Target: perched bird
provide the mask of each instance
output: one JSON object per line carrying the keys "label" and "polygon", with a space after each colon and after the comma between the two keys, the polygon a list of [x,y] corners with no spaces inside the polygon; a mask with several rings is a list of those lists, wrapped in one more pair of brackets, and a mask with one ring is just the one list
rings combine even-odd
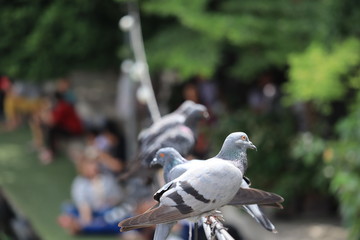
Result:
{"label": "perched bird", "polygon": [[162,148],[158,150],[154,158],[150,164],[150,166],[154,166],[158,165],[162,166],[163,170],[163,176],[166,183],[167,183],[176,178],[176,177],[171,178],[170,173],[173,168],[181,164],[187,163],[190,162],[183,157],[182,157],[178,151],[171,147],[165,147],[167,148]]}
{"label": "perched bird", "polygon": [[217,156],[204,161],[200,164],[191,164],[191,167],[183,167],[189,163],[178,165],[170,171],[169,179],[174,179],[166,184],[158,191],[154,194],[154,199],[159,201],[159,205],[140,215],[125,220],[119,223],[122,231],[145,227],[155,224],[165,224],[172,223],[179,220],[189,218],[195,220],[202,216],[207,216],[216,214],[215,210],[232,202],[236,203],[236,205],[265,204],[278,204],[283,201],[283,198],[275,194],[251,188],[242,188],[244,170],[247,163],[246,158],[246,148],[256,148],[248,139],[245,133],[233,133],[228,136],[225,141],[221,150]]}
{"label": "perched bird", "polygon": [[[182,157],[175,149],[171,148],[161,148],[157,153],[154,159],[151,163],[151,165],[159,165],[163,166],[163,172],[165,181],[168,182],[174,179],[179,176],[190,168],[195,166],[201,166],[205,162],[202,160],[193,160],[189,161]],[[258,205],[243,205],[244,210],[251,216],[260,224],[267,230],[275,233],[276,229],[269,219],[264,215]],[[250,182],[244,175],[241,186],[243,188],[249,188]],[[234,199],[227,205],[237,205],[237,199],[243,197],[239,194],[234,197]],[[282,208],[281,204],[275,204],[271,206]],[[183,163],[185,165],[179,165]]]}
{"label": "perched bird", "polygon": [[206,118],[208,114],[206,107],[200,104],[192,104],[189,101],[184,107],[180,107],[182,114],[176,113],[169,114],[172,116],[165,116],[163,122],[161,120],[153,125],[150,129],[140,134],[139,141],[140,144],[139,149],[139,158],[145,166],[149,166],[156,152],[161,148],[172,146],[184,156],[188,155],[195,144],[197,132],[197,125],[200,120]]}
{"label": "perched bird", "polygon": [[177,125],[185,123],[184,122],[186,117],[190,112],[197,104],[190,100],[186,100],[188,101],[183,102],[175,111],[164,116],[158,121],[153,123],[151,126],[143,130],[139,133],[138,139],[139,145],[145,145],[154,140],[159,135],[168,129]]}
{"label": "perched bird", "polygon": [[[235,132],[228,135],[225,140],[218,154],[214,158],[225,160],[230,162],[240,169],[243,174],[246,170],[248,165],[247,158],[247,152],[246,154],[247,149],[256,149],[256,147],[249,139],[245,132]],[[189,164],[199,164],[203,163],[203,160],[197,160],[187,161],[182,160],[187,164],[181,164],[177,165],[168,173],[171,179],[178,177],[188,170],[191,166],[186,165]],[[180,152],[181,159],[182,157]]]}
{"label": "perched bird", "polygon": [[[168,148],[162,148],[158,150],[155,156],[150,165],[151,166],[159,165],[163,167],[163,177],[166,183],[171,182],[169,181],[173,180],[169,175],[170,172],[175,166],[188,162],[185,158],[182,157],[178,151],[171,147],[166,147]],[[157,240],[166,239],[169,235],[172,228],[176,222],[171,222],[173,223],[158,224],[156,227],[153,240]]]}
{"label": "perched bird", "polygon": [[166,184],[154,194],[154,199],[160,203],[142,214],[126,219],[119,223],[119,227],[121,227],[121,231],[126,231],[134,229],[146,227],[156,224],[162,224],[171,223],[183,219],[188,219],[196,222],[201,216],[217,215],[215,210],[227,204],[240,192],[242,196],[241,204],[255,204],[259,201],[265,203],[281,202],[282,198],[278,195],[260,190],[249,188],[241,188],[243,174],[241,170],[228,161],[224,161],[218,158],[213,158],[208,160],[201,166],[191,168],[180,176]]}
{"label": "perched bird", "polygon": [[178,109],[173,112],[162,117],[159,121],[155,122],[148,128],[141,131],[138,137],[139,149],[137,159],[129,167],[125,173],[119,176],[119,180],[125,180],[135,175],[141,175],[142,178],[149,180],[153,178],[154,172],[148,170],[149,165],[153,158],[157,150],[164,147],[171,146],[177,149],[182,155],[187,156],[195,144],[197,132],[197,125],[200,120],[209,116],[206,107],[200,104],[197,104],[189,100],[181,104]]}

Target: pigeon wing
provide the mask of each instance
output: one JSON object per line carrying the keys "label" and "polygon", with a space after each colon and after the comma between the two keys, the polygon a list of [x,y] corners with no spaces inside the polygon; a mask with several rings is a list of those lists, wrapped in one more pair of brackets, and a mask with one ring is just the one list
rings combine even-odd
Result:
{"label": "pigeon wing", "polygon": [[244,205],[243,207],[246,212],[251,216],[260,224],[267,230],[275,233],[277,232],[274,226],[271,222],[264,214],[258,206],[259,205],[253,204],[251,205]]}
{"label": "pigeon wing", "polygon": [[168,147],[172,147],[178,151],[182,156],[186,156],[195,144],[195,139],[191,129],[183,125],[180,125],[172,129],[162,133],[161,135],[157,137],[155,141],[151,142],[151,144],[147,146],[142,146],[140,157],[144,164],[149,165],[158,150],[162,148]]}
{"label": "pigeon wing", "polygon": [[139,144],[140,146],[149,144],[162,134],[164,132],[185,122],[185,117],[179,114],[173,113],[172,113],[163,117],[157,122],[156,122],[148,128],[141,131],[138,137]]}
{"label": "pigeon wing", "polygon": [[265,207],[271,207],[276,208],[283,209],[283,207],[281,203],[277,202],[275,203],[273,203],[269,204],[271,203],[267,204],[258,204]]}
{"label": "pigeon wing", "polygon": [[140,228],[148,227],[152,225],[159,224],[169,223],[183,219],[193,216],[194,215],[190,213],[184,214],[179,211],[178,208],[171,206],[161,205],[154,209],[148,211],[144,213],[121,221],[118,225],[121,229],[122,232]]}
{"label": "pigeon wing", "polygon": [[271,204],[271,205],[280,203],[284,201],[284,199],[280,196],[276,194],[268,192],[253,188],[243,188],[241,187],[238,191],[235,196],[228,204],[229,205],[246,205],[255,204],[264,205]]}
{"label": "pigeon wing", "polygon": [[182,164],[180,164],[171,169],[168,175],[170,180],[172,180],[180,176],[187,171],[192,168],[200,166],[206,162],[203,160],[191,160],[186,162],[185,162]]}
{"label": "pigeon wing", "polygon": [[243,175],[243,179],[249,187],[250,185],[251,187],[251,181],[248,177],[244,176]]}
{"label": "pigeon wing", "polygon": [[168,182],[170,183],[167,183],[155,193],[153,197],[156,201],[160,201],[161,196],[167,191],[174,186],[173,182]]}

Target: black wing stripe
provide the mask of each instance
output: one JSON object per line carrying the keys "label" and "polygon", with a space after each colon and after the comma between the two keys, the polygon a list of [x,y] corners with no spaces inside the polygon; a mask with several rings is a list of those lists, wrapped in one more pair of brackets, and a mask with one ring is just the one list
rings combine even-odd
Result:
{"label": "black wing stripe", "polygon": [[205,203],[209,203],[210,201],[211,200],[207,199],[194,188],[186,181],[179,181],[180,185],[186,193],[190,194],[191,195],[196,199],[200,201]]}
{"label": "black wing stripe", "polygon": [[173,207],[175,207],[183,214],[187,214],[193,212],[193,210],[190,206],[186,205],[181,195],[176,192],[173,192],[166,197],[168,197],[174,201],[177,205]]}

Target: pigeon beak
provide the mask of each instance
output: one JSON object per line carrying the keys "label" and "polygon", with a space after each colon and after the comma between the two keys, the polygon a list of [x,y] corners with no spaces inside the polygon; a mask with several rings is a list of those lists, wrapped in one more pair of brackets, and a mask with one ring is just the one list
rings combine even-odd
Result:
{"label": "pigeon beak", "polygon": [[203,113],[203,117],[206,119],[209,119],[210,115],[209,115],[208,111],[205,110]]}
{"label": "pigeon beak", "polygon": [[251,142],[249,142],[249,148],[257,151],[257,147]]}
{"label": "pigeon beak", "polygon": [[158,164],[158,162],[157,158],[155,158],[151,161],[150,166],[151,167],[152,167]]}

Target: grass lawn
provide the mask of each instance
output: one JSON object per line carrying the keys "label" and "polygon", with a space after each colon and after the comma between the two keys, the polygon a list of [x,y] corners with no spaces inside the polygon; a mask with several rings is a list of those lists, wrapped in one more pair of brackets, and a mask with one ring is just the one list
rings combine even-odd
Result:
{"label": "grass lawn", "polygon": [[71,237],[62,229],[57,224],[56,219],[60,212],[61,203],[65,200],[70,199],[70,185],[76,173],[73,164],[65,157],[60,157],[50,165],[45,166],[40,163],[37,157],[37,153],[30,148],[30,140],[31,138],[30,131],[24,127],[14,132],[0,132],[0,185],[11,205],[30,221],[36,233],[44,240],[84,239],[88,238],[95,239],[119,239],[115,237],[103,237],[99,236],[87,237]]}

